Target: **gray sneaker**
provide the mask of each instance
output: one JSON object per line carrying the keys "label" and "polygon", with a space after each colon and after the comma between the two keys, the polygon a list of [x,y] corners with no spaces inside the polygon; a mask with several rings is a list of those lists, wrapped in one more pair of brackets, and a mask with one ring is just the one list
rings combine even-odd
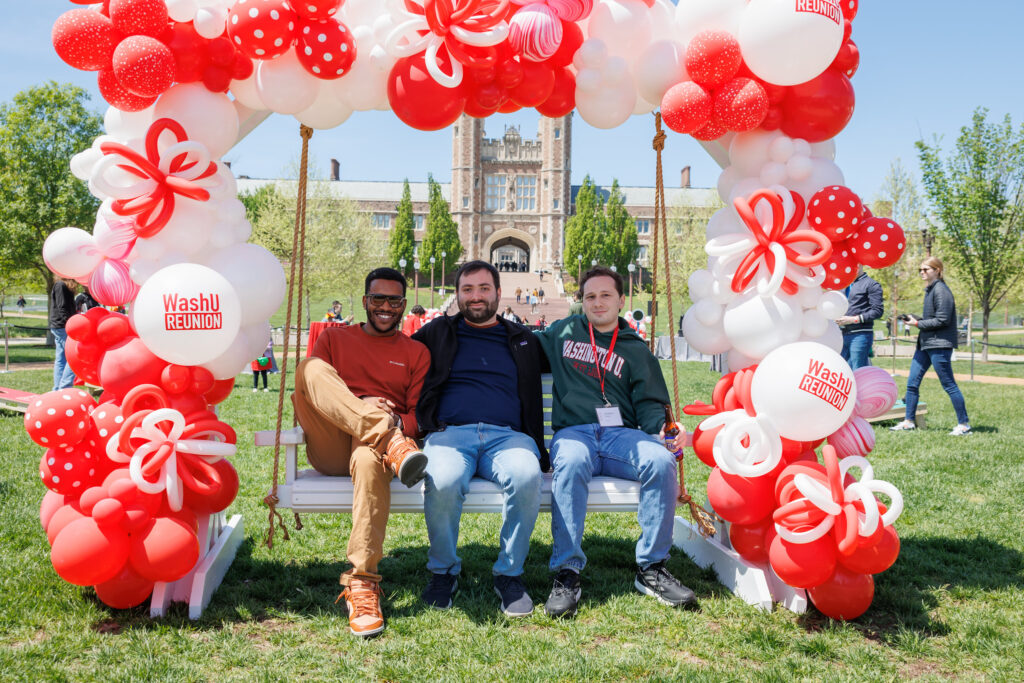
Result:
{"label": "gray sneaker", "polygon": [[522,617],[530,615],[534,608],[534,603],[526,591],[524,584],[519,576],[494,575],[494,589],[501,599],[501,611],[508,617]]}
{"label": "gray sneaker", "polygon": [[682,584],[666,570],[664,561],[650,565],[645,569],[637,567],[635,586],[640,592],[653,597],[663,604],[674,607],[696,607],[696,597],[692,590]]}
{"label": "gray sneaker", "polygon": [[914,430],[918,427],[916,425],[913,421],[907,420],[903,420],[889,429],[892,431],[909,431]]}
{"label": "gray sneaker", "polygon": [[436,609],[449,609],[452,605],[452,598],[458,589],[457,575],[453,575],[445,573],[433,573],[430,581],[420,597],[427,605]]}

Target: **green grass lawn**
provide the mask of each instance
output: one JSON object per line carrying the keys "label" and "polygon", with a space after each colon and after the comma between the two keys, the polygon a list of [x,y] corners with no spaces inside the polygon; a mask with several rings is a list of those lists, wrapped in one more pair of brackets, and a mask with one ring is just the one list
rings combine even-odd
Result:
{"label": "green grass lawn", "polygon": [[[673,611],[632,589],[633,546],[640,531],[632,514],[591,515],[584,545],[591,562],[584,574],[584,600],[574,621],[553,621],[539,610],[524,620],[502,617],[489,579],[500,521],[497,515],[464,515],[460,542],[464,571],[454,608],[446,613],[425,608],[418,597],[426,581],[427,540],[422,515],[394,515],[390,522],[383,563],[387,631],[378,639],[363,643],[349,635],[344,609],[334,604],[350,522],[348,515],[304,515],[304,529],[296,532],[287,514],[292,540],[278,538],[272,551],[262,545],[268,515],[260,502],[271,480],[272,454],[252,447],[252,432],[272,426],[277,392],[251,394],[248,376],[240,376],[235,394],[224,403],[221,415],[239,432],[239,451],[234,461],[242,476],[242,491],[230,510],[245,515],[246,541],[201,621],[190,622],[184,605],[175,605],[167,618],[150,621],[147,607],[117,612],[96,601],[91,590],[66,584],[53,573],[37,511],[43,492],[36,465],[42,452],[24,434],[20,415],[0,413],[0,504],[3,514],[0,537],[0,677],[6,680],[277,679],[446,680],[872,680],[960,678],[1019,681],[1024,668],[1024,538],[1021,533],[1022,448],[1024,388],[968,383],[962,385],[976,433],[960,440],[945,435],[956,419],[936,379],[926,378],[921,391],[931,410],[928,430],[895,434],[879,426],[873,461],[877,478],[894,482],[905,496],[906,510],[897,523],[903,548],[895,567],[877,577],[872,609],[852,623],[833,622],[812,611],[800,617],[780,608],[768,614],[747,606],[679,552],[669,561],[670,570],[697,592],[702,608],[693,612]],[[550,587],[546,563],[551,551],[550,516],[540,515],[524,577],[534,599],[542,603]],[[708,399],[716,377],[702,364],[680,364],[682,400]],[[4,385],[44,392],[51,381],[48,371],[24,371],[4,376]],[[708,469],[691,456],[686,461],[691,492],[701,498]]]}

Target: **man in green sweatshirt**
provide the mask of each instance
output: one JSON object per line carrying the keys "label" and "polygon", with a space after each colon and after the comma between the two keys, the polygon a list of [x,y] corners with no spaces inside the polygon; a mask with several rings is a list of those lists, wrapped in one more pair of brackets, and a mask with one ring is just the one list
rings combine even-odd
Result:
{"label": "man in green sweatshirt", "polygon": [[[675,458],[656,434],[663,434],[668,393],[659,364],[642,339],[618,316],[625,304],[622,276],[610,269],[598,265],[581,276],[584,315],[574,315],[555,322],[544,332],[536,333],[549,360],[553,377],[552,502],[553,549],[549,567],[556,575],[545,609],[552,616],[574,616],[581,595],[580,574],[587,561],[581,547],[589,486],[592,477],[601,474],[641,482],[638,518],[642,533],[636,547],[636,589],[670,606],[686,606],[695,603],[694,593],[673,577],[665,567],[672,543],[673,520],[678,489]],[[686,435],[678,435],[675,450],[682,447]]]}

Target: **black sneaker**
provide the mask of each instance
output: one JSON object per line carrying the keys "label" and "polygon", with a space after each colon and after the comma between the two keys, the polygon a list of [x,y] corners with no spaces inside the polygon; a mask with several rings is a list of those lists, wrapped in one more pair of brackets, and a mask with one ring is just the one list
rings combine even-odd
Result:
{"label": "black sneaker", "polygon": [[578,603],[581,597],[580,574],[572,569],[564,568],[559,571],[554,579],[551,592],[545,606],[546,613],[553,617],[570,617],[576,614]]}
{"label": "black sneaker", "polygon": [[516,576],[494,575],[494,589],[501,599],[501,610],[507,617],[520,617],[527,616],[532,613],[534,605],[520,577]]}
{"label": "black sneaker", "polygon": [[449,609],[452,605],[452,598],[458,589],[457,575],[453,575],[445,573],[433,573],[430,581],[422,593],[421,598],[428,606],[438,609]]}
{"label": "black sneaker", "polygon": [[669,573],[665,566],[665,560],[651,565],[645,569],[638,567],[635,580],[635,587],[642,593],[656,598],[660,602],[671,607],[690,606],[696,604],[695,594]]}

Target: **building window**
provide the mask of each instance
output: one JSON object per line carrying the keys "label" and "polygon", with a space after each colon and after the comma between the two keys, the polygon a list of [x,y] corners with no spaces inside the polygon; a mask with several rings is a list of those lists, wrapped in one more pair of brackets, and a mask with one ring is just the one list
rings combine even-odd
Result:
{"label": "building window", "polygon": [[669,226],[676,236],[681,236],[683,233],[684,223],[683,219],[669,219]]}
{"label": "building window", "polygon": [[468,197],[463,197],[463,208],[468,208],[469,206],[469,197],[467,196]]}
{"label": "building window", "polygon": [[560,137],[560,128],[555,128],[554,131],[554,137],[555,139],[559,139]]}
{"label": "building window", "polygon": [[521,175],[516,178],[515,197],[515,206],[517,211],[531,211],[536,210],[537,182],[536,176],[529,176]]}
{"label": "building window", "polygon": [[638,247],[637,256],[637,260],[642,263],[647,263],[647,246],[642,245]]}
{"label": "building window", "polygon": [[556,211],[559,207],[559,201],[558,199],[554,199],[553,202],[553,207]]}
{"label": "building window", "polygon": [[420,231],[424,229],[425,221],[425,216],[421,214],[417,215],[414,215],[414,230]]}
{"label": "building window", "polygon": [[649,219],[636,219],[637,234],[650,234],[651,223]]}
{"label": "building window", "polygon": [[371,224],[373,228],[384,230],[391,228],[391,220],[392,218],[390,214],[374,213],[371,218]]}
{"label": "building window", "polygon": [[503,174],[490,174],[485,176],[485,209],[488,211],[497,211],[504,208],[506,192],[506,176]]}

